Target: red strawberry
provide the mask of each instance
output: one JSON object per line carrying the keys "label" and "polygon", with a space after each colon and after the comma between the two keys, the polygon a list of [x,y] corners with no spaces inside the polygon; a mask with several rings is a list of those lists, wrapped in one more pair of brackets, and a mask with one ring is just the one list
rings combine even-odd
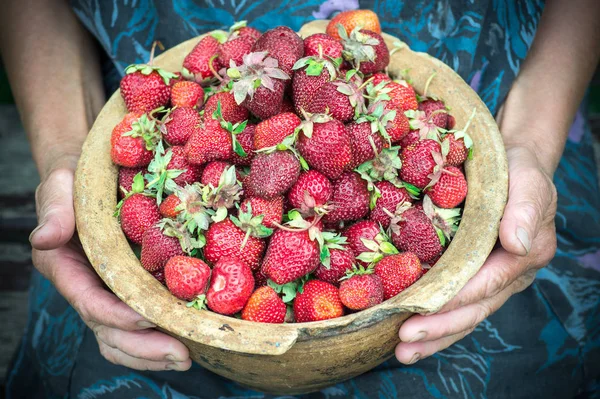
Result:
{"label": "red strawberry", "polygon": [[354,274],[349,274],[349,278],[342,281],[339,288],[339,294],[341,302],[348,308],[354,310],[363,310],[374,306],[382,302],[384,297],[383,288],[381,280],[377,275],[373,274],[372,269],[368,269],[363,272],[369,274],[362,274],[362,271],[358,271]]}
{"label": "red strawberry", "polygon": [[212,185],[213,187],[217,187],[224,171],[231,166],[231,164],[223,161],[213,161],[208,163],[205,167],[200,180],[203,185]]}
{"label": "red strawberry", "polygon": [[171,103],[173,107],[196,107],[200,108],[204,103],[204,91],[198,83],[190,81],[178,81],[171,88]]}
{"label": "red strawberry", "polygon": [[152,151],[160,139],[160,133],[157,127],[156,122],[153,118],[149,118],[147,115],[136,112],[126,114],[121,122],[115,126],[112,132],[111,139],[111,157],[113,162],[118,165],[131,168],[143,167],[148,165],[154,156]]}
{"label": "red strawberry", "polygon": [[339,41],[328,35],[322,33],[318,33],[307,37],[304,40],[304,56],[322,56],[329,57],[333,59],[341,58],[342,54],[343,48]]}
{"label": "red strawberry", "polygon": [[164,271],[167,286],[170,292],[179,299],[186,301],[192,301],[206,292],[211,273],[211,269],[201,260],[193,257],[185,256],[175,256],[169,260],[165,266]]}
{"label": "red strawberry", "polygon": [[175,237],[165,235],[160,227],[156,226],[152,226],[144,232],[142,240],[141,263],[144,268],[149,271],[159,270],[164,268],[168,260],[175,256],[181,256],[185,255],[179,240]]}
{"label": "red strawberry", "polygon": [[448,124],[448,113],[445,105],[442,101],[438,100],[430,99],[426,99],[418,104],[418,110],[425,112],[427,118],[432,120],[431,121],[438,127],[446,129]]}
{"label": "red strawberry", "polygon": [[232,140],[231,133],[222,127],[219,122],[213,119],[208,119],[202,127],[192,135],[186,144],[185,150],[188,161],[193,164],[203,164],[215,160],[230,160],[233,155]]}
{"label": "red strawberry", "polygon": [[213,268],[210,287],[206,295],[208,307],[213,311],[221,314],[230,315],[234,314],[243,309],[251,295],[254,288],[254,280],[252,272],[248,265],[237,258],[228,256],[220,259]]}
{"label": "red strawberry", "polygon": [[247,212],[249,203],[253,216],[258,216],[263,215],[262,224],[268,228],[273,228],[275,227],[274,223],[280,224],[282,222],[283,214],[283,197],[279,196],[271,200],[264,199],[259,197],[250,197],[245,199],[240,206],[240,212]]}
{"label": "red strawberry", "polygon": [[222,119],[233,124],[242,122],[248,119],[249,114],[247,109],[237,104],[233,95],[231,92],[219,92],[210,97],[207,101],[204,109],[205,113],[204,114],[207,119],[211,117],[217,109],[218,105],[220,102]]}
{"label": "red strawberry", "polygon": [[386,109],[394,110],[398,109],[403,111],[412,110],[416,110],[418,107],[418,102],[414,88],[404,80],[389,82],[383,81],[378,84],[374,84],[367,85],[367,93],[369,97],[374,99],[373,102],[384,101]]}
{"label": "red strawberry", "polygon": [[183,67],[182,74],[186,79],[193,80],[199,83],[205,83],[212,80],[216,76],[214,75],[222,66],[217,57],[220,42],[213,36],[207,35],[199,41],[197,45],[192,50],[185,58],[183,62]]}
{"label": "red strawberry", "polygon": [[291,77],[278,67],[278,61],[271,56],[267,56],[267,51],[255,52],[243,56],[243,65],[227,69],[227,74],[233,80],[232,89],[236,103],[242,105],[246,108],[253,114],[261,119],[266,119],[280,113],[283,101],[286,82]]}
{"label": "red strawberry", "polygon": [[163,217],[168,218],[174,219],[182,212],[178,208],[182,202],[176,194],[171,194],[163,201],[161,203],[159,207],[159,212]]}
{"label": "red strawberry", "polygon": [[466,197],[468,191],[467,182],[463,174],[459,168],[452,166],[446,166],[437,180],[432,186],[425,190],[427,194],[435,205],[441,208],[456,208],[459,204],[463,202]]}
{"label": "red strawberry", "polygon": [[404,251],[412,252],[423,262],[427,262],[434,259],[442,253],[443,249],[440,239],[432,222],[422,210],[415,207],[410,207],[402,212],[391,220],[390,227],[392,232],[391,239],[395,246]]}
{"label": "red strawberry", "polygon": [[218,59],[221,65],[228,67],[232,60],[237,66],[242,63],[243,56],[251,52],[253,46],[256,41],[261,35],[259,31],[253,28],[246,27],[246,21],[240,21],[231,27],[227,41],[219,45],[219,54]]}
{"label": "red strawberry", "polygon": [[360,177],[356,172],[347,172],[343,174],[333,183],[332,210],[323,217],[326,223],[337,223],[343,221],[348,221],[361,219],[367,215],[369,211],[369,204],[370,198],[367,186],[367,182]]}
{"label": "red strawberry", "polygon": [[353,169],[365,162],[375,158],[377,154],[374,153],[373,146],[374,145],[378,153],[385,147],[387,146],[379,132],[372,132],[370,122],[366,121],[362,122],[352,122],[346,125],[351,141],[353,156],[353,162],[348,169]]}
{"label": "red strawberry", "polygon": [[121,228],[128,239],[135,244],[142,244],[142,236],[145,231],[160,221],[160,214],[155,198],[136,193],[125,199],[120,210],[120,216]]}
{"label": "red strawberry", "polygon": [[318,98],[317,93],[325,83],[329,82],[335,79],[337,75],[335,65],[330,59],[320,58],[317,56],[311,56],[300,59],[293,67],[295,72],[293,76],[292,87],[292,99],[297,113],[302,115],[303,111],[307,111],[313,101]]}
{"label": "red strawberry", "polygon": [[284,302],[272,288],[267,286],[264,286],[259,288],[251,295],[242,312],[242,319],[245,320],[266,323],[283,323],[285,319],[287,308]]}
{"label": "red strawberry", "polygon": [[297,61],[304,56],[304,42],[294,31],[287,27],[283,26],[279,26],[266,32],[257,40],[252,49],[253,52],[267,51],[269,55],[277,60],[280,69],[290,77],[292,74],[292,68]]}
{"label": "red strawberry", "polygon": [[347,33],[343,28],[339,31],[344,49],[343,55],[346,60],[352,60],[353,65],[365,75],[372,74],[383,70],[388,66],[390,58],[390,54],[383,38],[377,33],[366,29],[356,28],[352,31]]}
{"label": "red strawberry", "polygon": [[457,139],[454,133],[449,133],[443,139],[449,143],[449,151],[446,157],[446,161],[447,165],[454,166],[460,166],[465,162],[468,157],[469,150],[466,146],[463,138]]}
{"label": "red strawberry", "polygon": [[371,81],[374,86],[376,86],[382,82],[384,81],[388,83],[392,82],[392,80],[386,73],[382,72],[378,72],[372,75],[372,79]]}
{"label": "red strawberry", "polygon": [[314,96],[312,100],[305,110],[310,113],[328,113],[335,119],[342,122],[349,122],[354,116],[355,112],[354,107],[351,103],[350,96],[346,93],[341,92],[339,88],[339,84],[347,85],[342,81],[336,81],[334,82],[327,82],[321,86],[321,87]]}
{"label": "red strawberry", "polygon": [[381,280],[383,287],[384,300],[394,297],[414,283],[422,276],[423,272],[419,259],[414,253],[407,252],[386,257],[377,263],[375,267],[375,273]]}
{"label": "red strawberry", "polygon": [[187,107],[179,107],[174,109],[173,109],[164,121],[161,130],[166,141],[171,145],[177,145],[184,146],[192,134],[198,130],[201,124],[201,119],[197,110]]}
{"label": "red strawberry", "polygon": [[237,134],[236,138],[239,143],[247,156],[243,157],[234,152],[233,156],[231,160],[234,165],[245,166],[249,166],[255,154],[254,141],[254,137],[255,133],[256,125],[248,123],[244,129],[241,133]]}
{"label": "red strawberry", "polygon": [[300,174],[296,182],[291,188],[288,193],[288,198],[292,208],[296,208],[305,214],[310,216],[315,213],[322,213],[326,210],[324,206],[328,203],[332,195],[332,187],[331,183],[325,175],[315,170],[310,170]]}
{"label": "red strawberry", "polygon": [[377,33],[381,33],[381,29],[378,17],[376,13],[370,10],[364,9],[359,9],[355,10],[351,10],[343,11],[334,16],[328,24],[326,28],[326,34],[340,41],[339,29],[338,24],[342,26],[347,33],[352,32],[355,28],[360,27],[373,31]]}
{"label": "red strawberry", "polygon": [[380,224],[385,229],[389,228],[390,220],[390,216],[384,210],[384,209],[388,211],[393,215],[398,204],[405,202],[412,202],[412,198],[404,187],[399,188],[387,181],[375,182],[375,186],[381,195],[376,201],[375,207],[371,211],[369,218],[376,223]]}
{"label": "red strawberry", "polygon": [[268,154],[259,154],[255,156],[252,162],[249,174],[245,182],[253,195],[268,199],[283,195],[296,181],[300,172],[300,163],[291,151],[276,151]]}
{"label": "red strawberry", "polygon": [[375,241],[376,236],[380,233],[380,229],[377,223],[369,220],[364,220],[356,223],[346,229],[343,235],[347,237],[348,247],[353,253],[355,257],[356,257],[365,252],[370,252],[370,249],[366,247],[362,240],[370,240]]}
{"label": "red strawberry", "polygon": [[401,109],[392,109],[386,108],[387,105],[385,101],[381,101],[372,104],[369,108],[368,113],[357,119],[358,123],[369,121],[371,122],[371,129],[377,131],[391,143],[397,143],[409,133],[410,129],[409,120]]}
{"label": "red strawberry", "polygon": [[283,285],[308,274],[315,270],[319,263],[320,257],[320,253],[318,244],[316,240],[311,240],[308,231],[298,231],[276,230],[272,236],[263,261],[262,268],[263,272],[273,281],[277,284]]}
{"label": "red strawberry", "polygon": [[294,303],[294,312],[296,321],[300,323],[330,319],[343,316],[344,312],[343,306],[340,300],[338,288],[329,283],[317,280],[311,280],[304,285],[303,292],[297,294]]}
{"label": "red strawberry", "polygon": [[184,147],[182,146],[174,146],[170,149],[172,152],[172,157],[166,169],[175,170],[182,170],[183,172],[172,180],[179,186],[184,186],[187,184],[191,184],[199,180],[202,173],[202,167],[197,165],[190,164],[187,160]]}
{"label": "red strawberry", "polygon": [[299,136],[297,144],[297,149],[309,165],[331,179],[337,179],[352,162],[352,150],[349,133],[342,122],[321,115],[314,116],[315,122],[309,121],[312,127],[306,126]]}
{"label": "red strawberry", "polygon": [[400,171],[400,176],[402,180],[415,186],[421,189],[425,188],[431,181],[430,175],[434,173],[434,169],[437,163],[434,157],[433,153],[441,153],[441,148],[439,143],[435,140],[425,139],[403,149],[401,155],[402,167]]}
{"label": "red strawberry", "polygon": [[315,277],[320,280],[330,283],[338,287],[340,283],[339,281],[346,273],[352,269],[354,258],[353,252],[349,249],[342,250],[340,249],[330,249],[330,264],[328,269],[322,262],[314,272]]}
{"label": "red strawberry", "polygon": [[133,179],[137,174],[141,173],[143,177],[147,173],[146,169],[142,167],[136,168],[128,168],[122,167],[119,168],[118,181],[118,198],[122,199],[126,193],[132,190]]}
{"label": "red strawberry", "polygon": [[262,34],[260,31],[252,27],[245,26],[241,26],[237,31],[240,37],[245,38],[246,40],[254,42],[260,38]]}
{"label": "red strawberry", "polygon": [[213,265],[217,263],[222,257],[237,256],[250,267],[254,270],[258,269],[261,258],[265,248],[265,244],[264,240],[256,237],[249,236],[244,247],[242,248],[243,243],[246,238],[246,233],[238,227],[228,218],[223,221],[211,224],[205,235],[206,239],[206,244],[204,248],[204,255],[206,260]]}
{"label": "red strawberry", "polygon": [[282,142],[284,138],[294,134],[296,128],[300,125],[301,121],[297,115],[291,112],[286,113],[281,113],[260,122],[256,127],[254,134],[254,148],[258,150],[263,148],[272,147]]}
{"label": "red strawberry", "polygon": [[261,271],[263,270],[259,268],[258,270],[254,272],[255,285],[255,289],[257,289],[260,287],[266,286],[267,284],[268,277]]}
{"label": "red strawberry", "polygon": [[416,143],[420,140],[420,135],[419,130],[413,130],[411,129],[407,135],[398,142],[398,143],[401,147],[403,149],[412,145]]}

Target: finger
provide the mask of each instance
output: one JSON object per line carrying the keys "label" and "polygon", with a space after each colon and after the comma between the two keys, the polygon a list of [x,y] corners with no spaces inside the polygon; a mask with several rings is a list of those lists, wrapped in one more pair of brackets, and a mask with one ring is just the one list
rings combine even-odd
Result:
{"label": "finger", "polygon": [[[97,338],[112,348],[117,349],[133,357],[154,361],[184,362],[188,360],[189,356],[189,351],[181,342],[161,332],[155,330],[125,331],[101,325],[98,325],[92,328]],[[139,344],[143,341],[143,345]]]}
{"label": "finger", "polygon": [[556,191],[550,178],[538,167],[535,156],[529,151],[522,148],[508,150],[510,184],[509,189],[509,196],[500,227],[500,240],[503,248],[516,255],[525,256],[531,251],[532,243],[545,219],[553,215],[556,204]]}
{"label": "finger", "polygon": [[99,347],[101,355],[107,360],[112,363],[115,364],[138,370],[147,371],[145,370],[155,371],[170,370],[183,371],[188,370],[191,366],[191,359],[188,359],[182,362],[162,361],[155,361],[137,358],[129,355],[117,349],[111,347],[99,340]]}
{"label": "finger", "polygon": [[40,250],[48,250],[57,248],[67,243],[74,233],[75,223],[73,204],[73,172],[65,169],[60,169],[52,172],[48,177],[36,190],[36,204],[38,216],[38,226],[31,232],[30,239],[33,248]]}
{"label": "finger", "polygon": [[43,274],[50,279],[60,293],[78,312],[82,318],[88,325],[99,324],[123,330],[129,331],[156,327],[124,303],[104,287],[102,281],[88,264],[83,254],[77,252],[70,246],[64,246],[58,249],[50,251],[33,251],[33,257],[34,263]]}
{"label": "finger", "polygon": [[445,337],[455,336],[465,331],[471,331],[484,320],[499,309],[511,296],[529,286],[533,281],[534,275],[530,276],[524,276],[493,297],[484,299],[480,301],[448,312],[425,316],[421,315],[415,315],[408,319],[401,327],[399,331],[399,336],[402,341],[406,343],[412,343],[428,341],[435,341]]}
{"label": "finger", "polygon": [[401,343],[396,346],[395,353],[397,359],[400,362],[407,365],[413,364],[420,360],[430,356],[450,346],[472,332],[472,330],[467,330],[454,335],[444,337],[437,340],[411,343]]}

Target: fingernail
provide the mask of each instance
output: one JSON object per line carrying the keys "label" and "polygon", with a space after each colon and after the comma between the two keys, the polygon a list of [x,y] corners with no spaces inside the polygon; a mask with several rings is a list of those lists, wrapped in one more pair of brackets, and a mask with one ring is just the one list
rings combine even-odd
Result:
{"label": "fingernail", "polygon": [[142,328],[155,328],[156,326],[156,325],[145,320],[142,320],[137,322],[137,325]]}
{"label": "fingernail", "polygon": [[529,235],[525,229],[521,227],[518,227],[516,233],[517,237],[522,244],[527,254],[530,252],[531,248],[531,242],[529,236]]}
{"label": "fingernail", "polygon": [[166,369],[169,370],[181,371],[183,370],[182,363],[173,362],[175,363],[170,363],[166,365]]}
{"label": "fingernail", "polygon": [[427,333],[422,331],[421,331],[418,333],[409,340],[408,343],[411,343],[423,340],[427,335]]}
{"label": "fingernail", "polygon": [[415,353],[412,358],[409,362],[408,365],[413,364],[420,360],[421,356],[419,353]]}
{"label": "fingernail", "polygon": [[32,238],[44,225],[44,223],[41,223],[43,224],[40,224],[30,233],[29,238],[30,243],[32,239]]}
{"label": "fingernail", "polygon": [[168,361],[175,362],[176,360],[175,356],[171,354],[167,354],[169,355],[166,355],[165,359]]}

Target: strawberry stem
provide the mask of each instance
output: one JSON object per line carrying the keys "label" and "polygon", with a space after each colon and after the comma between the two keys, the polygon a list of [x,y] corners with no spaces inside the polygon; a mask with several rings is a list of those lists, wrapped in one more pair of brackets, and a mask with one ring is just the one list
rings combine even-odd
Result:
{"label": "strawberry stem", "polygon": [[209,60],[208,65],[211,72],[214,76],[217,79],[221,82],[223,82],[223,79],[219,74],[214,68],[213,61],[219,56],[215,54]]}
{"label": "strawberry stem", "polygon": [[433,72],[430,76],[426,82],[426,84],[423,93],[423,97],[426,98],[427,96],[427,92],[430,84],[435,76],[436,76],[437,72]]}

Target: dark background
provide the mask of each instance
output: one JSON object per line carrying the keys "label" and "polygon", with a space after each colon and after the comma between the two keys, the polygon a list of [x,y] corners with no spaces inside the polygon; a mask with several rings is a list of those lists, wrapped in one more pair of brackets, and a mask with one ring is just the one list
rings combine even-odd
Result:
{"label": "dark background", "polygon": [[[3,382],[8,364],[18,344],[27,319],[27,293],[29,276],[32,269],[29,239],[29,233],[36,225],[34,194],[39,178],[31,157],[28,143],[17,113],[4,70],[0,64],[0,319],[2,323],[0,330],[0,397],[4,396]],[[597,139],[595,145],[597,163],[600,171],[600,72],[597,72],[591,87],[589,97],[589,112],[593,130]]]}

